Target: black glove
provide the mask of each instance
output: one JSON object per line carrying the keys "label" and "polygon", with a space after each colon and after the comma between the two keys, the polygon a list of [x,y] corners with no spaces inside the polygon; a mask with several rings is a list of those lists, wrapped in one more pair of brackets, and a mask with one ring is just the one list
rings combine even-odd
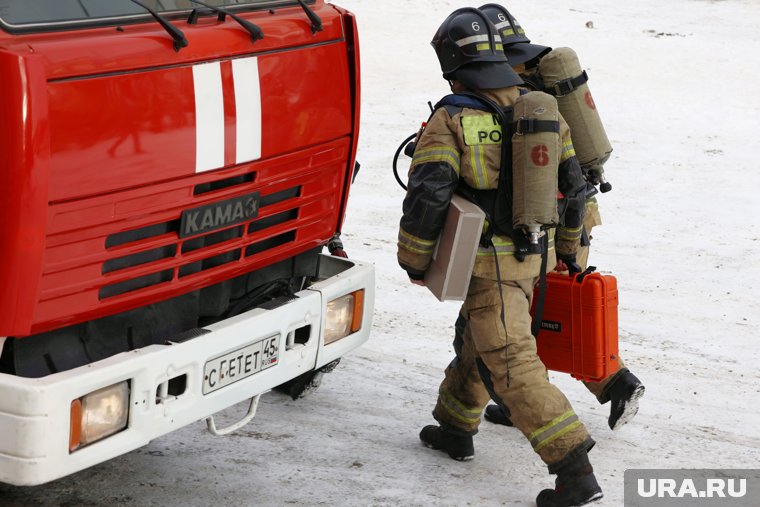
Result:
{"label": "black glove", "polygon": [[568,268],[569,273],[571,276],[582,271],[581,266],[577,263],[575,254],[557,254],[557,259],[562,261]]}

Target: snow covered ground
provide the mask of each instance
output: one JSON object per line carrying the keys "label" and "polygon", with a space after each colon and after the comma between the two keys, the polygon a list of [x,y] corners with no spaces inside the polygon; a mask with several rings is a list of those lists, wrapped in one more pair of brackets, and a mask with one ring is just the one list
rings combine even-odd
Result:
{"label": "snow covered ground", "polygon": [[[760,187],[760,174],[752,159],[758,146],[760,102],[754,81],[758,75],[760,4],[749,1],[650,0],[629,2],[512,1],[507,4],[535,43],[574,47],[590,75],[592,89],[615,150],[606,168],[615,190],[599,198],[604,225],[596,231],[590,262],[619,277],[621,354],[648,388],[639,415],[630,425],[613,434],[606,426],[607,406],[599,406],[577,381],[559,373],[551,376],[566,393],[599,444],[590,455],[606,495],[603,505],[622,506],[623,470],[630,468],[760,468],[760,379],[757,328],[760,323],[760,232],[755,205]],[[402,194],[388,174],[393,147],[427,115],[426,102],[448,92],[428,42],[443,17],[462,2],[373,2],[345,0],[363,22],[364,128],[360,153],[364,168],[349,211],[347,244],[363,243],[362,258],[372,257],[378,269],[378,300],[374,335],[369,345],[352,359],[369,358],[381,373],[399,379],[398,424],[414,455],[401,477],[414,480],[414,487],[398,502],[418,505],[531,505],[536,491],[551,481],[519,432],[484,423],[476,440],[476,461],[470,464],[453,463],[425,449],[414,449],[415,430],[428,421],[442,369],[453,353],[449,344],[457,306],[439,303],[423,289],[409,285],[394,259],[394,239]],[[395,359],[401,371],[382,365]]]}
{"label": "snow covered ground", "polygon": [[[573,47],[580,56],[615,150],[606,170],[615,190],[599,198],[605,225],[596,230],[591,263],[616,275],[619,281],[621,354],[648,388],[638,417],[617,433],[607,429],[608,406],[602,406],[568,375],[552,374],[598,442],[590,455],[606,497],[596,505],[614,507],[623,505],[623,471],[630,468],[760,468],[760,228],[758,224],[760,80],[760,4],[753,0],[641,0],[630,2],[512,0],[507,4],[535,43]],[[470,4],[449,0],[339,0],[359,17],[363,71],[363,122],[359,157],[363,167],[352,193],[344,238],[350,256],[375,263],[377,270],[377,300],[373,334],[368,344],[348,357],[313,396],[295,402],[275,392],[265,396],[255,422],[228,438],[214,438],[198,423],[98,467],[35,489],[0,487],[0,502],[13,506],[40,505],[238,506],[327,505],[366,506],[531,506],[538,491],[554,482],[519,431],[484,423],[476,439],[476,460],[462,464],[418,444],[418,430],[429,423],[442,371],[453,355],[451,343],[458,304],[437,302],[425,289],[410,285],[395,260],[397,226],[403,194],[390,173],[395,147],[428,116],[428,104],[448,92],[429,42],[438,25],[452,9]],[[225,414],[230,420],[244,408],[236,406]]]}

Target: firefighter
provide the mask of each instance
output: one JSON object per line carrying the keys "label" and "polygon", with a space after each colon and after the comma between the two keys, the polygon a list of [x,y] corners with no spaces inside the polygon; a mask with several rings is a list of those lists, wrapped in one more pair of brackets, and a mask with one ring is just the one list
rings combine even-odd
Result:
{"label": "firefighter", "polygon": [[[512,67],[530,88],[537,90],[544,90],[538,70],[540,60],[550,52],[552,48],[531,43],[520,24],[503,6],[496,4],[486,4],[479,8],[498,29],[507,56]],[[600,382],[583,382],[588,390],[603,404],[611,402],[608,424],[612,430],[618,429],[631,420],[637,414],[639,401],[645,389],[638,378],[624,366],[623,359],[619,357],[619,370]],[[577,253],[575,261],[578,269],[586,269],[592,228],[602,224],[596,197],[587,198],[584,224],[584,241]],[[498,424],[512,425],[507,409],[491,404],[485,411],[485,419]],[[582,167],[584,175],[591,184],[598,185],[600,177],[603,173],[603,162],[597,160]],[[593,129],[578,130],[574,127],[573,138],[578,140],[580,135],[594,135]],[[560,270],[564,267],[567,263],[560,263]]]}
{"label": "firefighter", "polygon": [[[426,426],[419,433],[424,446],[443,451],[456,461],[474,458],[473,435],[477,434],[481,413],[490,398],[512,407],[512,423],[522,431],[551,473],[557,475],[555,488],[541,491],[536,500],[538,507],[558,507],[584,504],[603,497],[587,455],[595,443],[562,392],[548,381],[546,369],[539,359],[531,329],[530,308],[542,261],[542,254],[517,255],[518,239],[494,234],[489,245],[478,252],[468,293],[457,320],[454,345],[456,356],[446,369],[433,415],[439,424]],[[414,284],[422,285],[451,197],[459,184],[481,191],[498,188],[502,144],[493,142],[493,136],[473,136],[470,128],[500,129],[490,112],[451,103],[435,110],[419,138],[412,160],[398,239],[398,261]],[[439,28],[432,42],[444,75],[453,92],[475,91],[502,106],[510,106],[519,98],[521,79],[513,72],[504,54],[496,29],[477,8],[456,9]],[[549,190],[555,198],[557,185],[567,198],[566,225],[574,229],[582,225],[586,185],[569,141],[569,129],[563,121],[551,152],[558,154],[560,179]],[[557,249],[574,256],[580,241],[557,241]],[[555,256],[549,256],[547,269],[554,268]]]}

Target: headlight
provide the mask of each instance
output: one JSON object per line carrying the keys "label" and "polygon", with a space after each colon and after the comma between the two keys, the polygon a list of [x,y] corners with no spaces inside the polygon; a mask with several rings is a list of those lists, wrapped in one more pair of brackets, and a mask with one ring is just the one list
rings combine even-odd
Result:
{"label": "headlight", "polygon": [[329,344],[341,339],[359,330],[362,324],[364,296],[364,290],[359,290],[328,302],[327,307],[324,337],[325,344]]}
{"label": "headlight", "polygon": [[129,382],[126,381],[95,391],[71,402],[70,452],[114,434],[126,428],[128,420],[129,402]]}

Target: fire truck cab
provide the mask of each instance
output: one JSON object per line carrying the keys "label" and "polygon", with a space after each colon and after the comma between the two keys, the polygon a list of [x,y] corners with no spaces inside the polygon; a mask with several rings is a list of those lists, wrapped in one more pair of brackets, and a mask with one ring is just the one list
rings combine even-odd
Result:
{"label": "fire truck cab", "polygon": [[354,15],[322,0],[0,0],[0,218],[0,481],[17,485],[41,484],[118,456],[194,421],[207,418],[210,430],[221,434],[210,415],[249,398],[252,417],[259,395],[278,386],[296,397],[345,354],[368,340],[374,301],[373,266],[322,252],[327,245],[336,254],[350,186],[359,164],[355,162],[359,121],[359,49]]}

